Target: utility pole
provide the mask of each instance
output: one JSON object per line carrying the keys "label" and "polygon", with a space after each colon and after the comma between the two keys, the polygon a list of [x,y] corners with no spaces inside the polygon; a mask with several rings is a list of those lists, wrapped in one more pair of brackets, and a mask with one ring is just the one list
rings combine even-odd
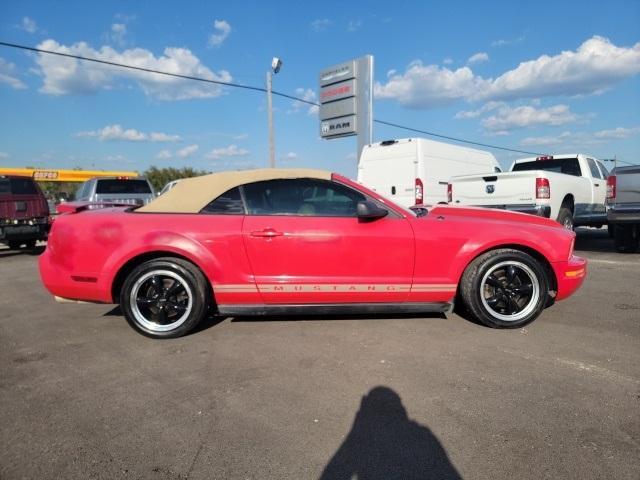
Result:
{"label": "utility pole", "polygon": [[274,134],[273,119],[272,96],[272,73],[269,69],[266,74],[267,92],[268,125],[269,135],[269,164],[270,168],[275,168],[275,155]]}
{"label": "utility pole", "polygon": [[278,73],[282,65],[282,60],[277,57],[273,57],[271,65],[271,70],[268,70],[266,75],[267,91],[268,127],[269,133],[269,164],[270,168],[275,168],[276,164],[275,159],[275,153],[274,134],[273,117],[272,94],[272,75]]}

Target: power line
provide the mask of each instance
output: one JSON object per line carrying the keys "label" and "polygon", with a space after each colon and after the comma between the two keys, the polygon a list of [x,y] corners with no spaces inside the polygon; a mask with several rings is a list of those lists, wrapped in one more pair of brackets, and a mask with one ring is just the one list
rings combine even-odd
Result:
{"label": "power line", "polygon": [[374,119],[374,122],[380,124],[428,135],[449,140],[466,143],[479,146],[519,153],[537,156],[542,154],[536,152],[532,152],[515,149],[467,140],[426,131],[381,120]]}
{"label": "power line", "polygon": [[[48,50],[17,44],[0,41],[0,46],[14,48],[38,53],[47,54],[113,66],[183,79],[255,91],[266,93],[266,88],[229,82],[167,72],[148,68],[140,67],[104,60]],[[414,128],[399,124],[382,120],[374,119],[375,123],[401,129],[408,131],[420,133],[438,138],[500,150],[531,155],[540,155],[540,153],[526,151],[463,139]],[[311,101],[273,90],[271,94],[313,106],[321,106],[316,102]]]}

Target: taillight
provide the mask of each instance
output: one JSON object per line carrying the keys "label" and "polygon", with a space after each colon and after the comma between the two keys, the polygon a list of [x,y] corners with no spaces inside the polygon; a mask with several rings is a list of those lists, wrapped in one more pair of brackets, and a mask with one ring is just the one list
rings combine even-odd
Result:
{"label": "taillight", "polygon": [[612,175],[607,178],[606,197],[608,199],[615,199],[616,195],[617,180],[615,175]]}
{"label": "taillight", "polygon": [[422,180],[416,177],[415,182],[415,203],[416,205],[421,204],[423,204],[424,196],[424,190]]}
{"label": "taillight", "polygon": [[447,199],[448,203],[452,203],[452,185],[453,184],[449,183],[447,185]]}
{"label": "taillight", "polygon": [[536,180],[536,199],[550,199],[550,187],[549,180],[546,178],[537,177]]}

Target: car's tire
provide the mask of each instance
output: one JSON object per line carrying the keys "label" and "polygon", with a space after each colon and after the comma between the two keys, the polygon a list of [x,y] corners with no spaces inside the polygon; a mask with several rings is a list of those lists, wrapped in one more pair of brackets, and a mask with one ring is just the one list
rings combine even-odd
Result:
{"label": "car's tire", "polygon": [[517,328],[525,325],[536,319],[548,303],[549,281],[543,265],[529,254],[513,249],[496,249],[481,255],[467,266],[460,283],[460,294],[468,310],[476,320],[487,326],[494,328]]}
{"label": "car's tire", "polygon": [[613,239],[614,237],[614,232],[615,228],[613,224],[608,224],[607,226],[608,236]]}
{"label": "car's tire", "polygon": [[34,250],[36,246],[37,242],[36,240],[29,240],[23,243],[25,243],[25,248],[28,250]]}
{"label": "car's tire", "polygon": [[568,208],[564,206],[560,208],[559,213],[557,218],[557,222],[561,224],[565,228],[569,230],[574,230],[574,221],[572,211]]}
{"label": "car's tire", "polygon": [[7,244],[10,250],[18,250],[20,249],[23,242],[17,241],[9,241]]}
{"label": "car's tire", "polygon": [[167,257],[147,261],[134,268],[125,279],[120,295],[120,304],[126,319],[135,330],[147,336],[160,339],[180,337],[190,332],[207,315],[210,299],[208,284],[202,272],[193,263],[177,258]]}
{"label": "car's tire", "polygon": [[639,236],[638,228],[631,225],[624,225],[616,224],[614,227],[614,245],[617,252],[624,253],[633,253],[637,251],[639,244]]}

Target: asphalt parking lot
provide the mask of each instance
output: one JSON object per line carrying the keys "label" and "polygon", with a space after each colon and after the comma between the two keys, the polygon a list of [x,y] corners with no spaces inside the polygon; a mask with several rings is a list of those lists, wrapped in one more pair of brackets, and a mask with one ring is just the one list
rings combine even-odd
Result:
{"label": "asphalt parking lot", "polygon": [[155,341],[136,334],[113,306],[56,304],[39,283],[36,256],[0,249],[0,478],[65,478],[350,479],[428,478],[511,479],[518,478],[637,479],[640,466],[640,255],[615,254],[605,230],[580,230],[576,249],[590,260],[589,275],[583,288],[573,297],[545,311],[536,322],[520,330],[493,330],[469,322],[456,315],[394,318],[334,317],[327,319],[213,319],[195,334],[177,340]]}

